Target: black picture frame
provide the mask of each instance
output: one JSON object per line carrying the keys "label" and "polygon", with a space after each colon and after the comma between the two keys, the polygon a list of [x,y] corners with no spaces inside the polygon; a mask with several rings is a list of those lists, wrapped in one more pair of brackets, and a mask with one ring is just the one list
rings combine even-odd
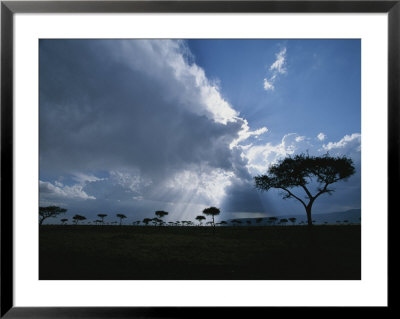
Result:
{"label": "black picture frame", "polygon": [[[398,123],[399,118],[400,83],[400,0],[390,1],[359,0],[353,1],[278,1],[194,1],[1,1],[1,220],[1,317],[12,318],[145,318],[176,318],[181,317],[188,318],[212,315],[225,315],[229,312],[248,317],[253,316],[253,312],[264,314],[272,312],[282,312],[278,307],[227,308],[221,307],[211,309],[207,307],[198,308],[184,307],[151,308],[141,307],[35,307],[31,308],[14,307],[13,298],[13,157],[13,17],[15,13],[106,13],[135,12],[185,13],[239,12],[254,13],[259,12],[282,13],[388,13],[388,125],[388,172],[382,172],[388,175],[388,217],[399,208],[396,199],[399,182],[399,146],[400,140]],[[289,307],[300,315],[309,308],[301,308]],[[386,310],[390,308],[391,303],[389,298],[387,307],[380,308]],[[314,308],[314,310],[325,312],[327,308]],[[328,310],[335,313],[339,307]]]}

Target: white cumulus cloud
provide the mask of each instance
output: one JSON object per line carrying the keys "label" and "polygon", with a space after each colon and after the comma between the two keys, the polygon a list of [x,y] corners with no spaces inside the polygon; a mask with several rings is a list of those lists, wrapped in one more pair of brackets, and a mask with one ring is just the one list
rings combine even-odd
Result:
{"label": "white cumulus cloud", "polygon": [[286,64],[286,53],[287,49],[283,48],[281,51],[276,54],[276,60],[270,65],[269,70],[272,73],[270,77],[265,77],[264,80],[264,90],[268,91],[273,90],[275,89],[274,83],[278,76],[278,75],[287,73]]}
{"label": "white cumulus cloud", "polygon": [[39,183],[39,190],[42,197],[47,200],[72,199],[80,199],[85,200],[89,199],[94,200],[96,198],[87,194],[83,189],[84,186],[81,184],[77,184],[70,186],[64,185],[59,182],[53,184],[49,182],[45,182],[40,180]]}
{"label": "white cumulus cloud", "polygon": [[283,48],[280,52],[276,54],[276,59],[274,63],[270,66],[270,70],[275,71],[278,73],[282,74],[286,73],[285,65],[286,53],[286,48]]}
{"label": "white cumulus cloud", "polygon": [[321,134],[320,132],[317,136],[318,140],[322,141],[325,140],[326,136],[325,134],[321,132]]}
{"label": "white cumulus cloud", "polygon": [[350,135],[345,135],[342,139],[337,142],[330,142],[327,144],[323,144],[323,149],[327,151],[336,150],[338,151],[343,150],[349,149],[359,151],[361,150],[361,134],[357,133],[354,133]]}
{"label": "white cumulus cloud", "polygon": [[264,78],[264,90],[274,90],[274,86],[271,80],[269,80],[266,78]]}
{"label": "white cumulus cloud", "polygon": [[256,138],[265,133],[269,131],[267,127],[263,127],[259,129],[252,131],[251,131],[247,120],[244,120],[241,129],[238,133],[238,138],[233,141],[230,145],[231,149],[236,146],[240,143],[247,140],[248,138],[252,137],[252,136]]}

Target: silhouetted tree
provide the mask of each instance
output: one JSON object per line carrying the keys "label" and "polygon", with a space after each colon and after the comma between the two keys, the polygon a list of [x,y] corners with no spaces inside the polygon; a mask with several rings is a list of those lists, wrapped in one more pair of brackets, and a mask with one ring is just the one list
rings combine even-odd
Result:
{"label": "silhouetted tree", "polygon": [[250,222],[252,221],[248,220],[245,222],[250,225],[252,223]]}
{"label": "silhouetted tree", "polygon": [[94,223],[95,221],[96,225],[101,224],[104,222],[101,220],[95,220]]}
{"label": "silhouetted tree", "polygon": [[269,217],[268,219],[271,223],[275,225],[275,224],[278,219],[277,217]]}
{"label": "silhouetted tree", "polygon": [[108,215],[106,214],[98,214],[97,216],[101,218],[101,221],[103,225],[104,223],[104,218]]}
{"label": "silhouetted tree", "polygon": [[263,219],[264,218],[257,218],[256,221],[257,224],[261,223]]}
{"label": "silhouetted tree", "polygon": [[128,218],[123,214],[116,214],[116,215],[120,220],[120,225],[122,225],[122,219]]}
{"label": "silhouetted tree", "polygon": [[221,221],[220,224],[222,225],[226,225],[228,223],[225,221]]}
{"label": "silhouetted tree", "polygon": [[291,223],[292,221],[293,226],[294,225],[297,219],[294,217],[292,217],[288,219]]}
{"label": "silhouetted tree", "polygon": [[194,218],[199,221],[199,225],[201,226],[202,224],[202,220],[206,219],[205,218],[205,216],[199,215]]}
{"label": "silhouetted tree", "polygon": [[168,215],[168,212],[162,211],[156,211],[155,214],[157,217],[162,218],[167,215]]}
{"label": "silhouetted tree", "polygon": [[65,219],[61,219],[62,224],[65,225],[68,220],[69,219],[63,218]]}
{"label": "silhouetted tree", "polygon": [[39,225],[42,225],[45,219],[49,218],[53,218],[57,216],[66,212],[68,210],[67,209],[56,206],[49,206],[45,207],[39,207]]}
{"label": "silhouetted tree", "polygon": [[152,221],[154,225],[161,225],[162,221],[161,219],[157,218],[153,218]]}
{"label": "silhouetted tree", "polygon": [[153,220],[149,218],[144,218],[142,222],[147,226],[147,225]]}
{"label": "silhouetted tree", "polygon": [[282,219],[280,219],[280,223],[284,225],[288,222],[288,219],[284,218]]}
{"label": "silhouetted tree", "polygon": [[74,219],[75,224],[78,224],[79,220],[80,221],[86,220],[86,217],[76,214],[78,215],[74,215],[73,217],[73,221]]}
{"label": "silhouetted tree", "polygon": [[[345,156],[341,157],[332,157],[327,154],[323,156],[317,157],[302,154],[292,157],[290,156],[269,167],[267,175],[258,176],[254,177],[256,188],[267,191],[272,188],[281,189],[283,192],[283,199],[293,198],[299,201],[304,207],[306,211],[308,224],[309,226],[313,225],[311,216],[312,206],[316,199],[321,195],[326,193],[331,194],[334,190],[328,187],[332,184],[341,180],[345,180],[355,173],[355,168],[351,159]],[[290,190],[295,187],[299,187],[303,189],[306,194],[306,202]],[[314,196],[307,187],[312,181],[316,181],[319,185],[316,193]]]}
{"label": "silhouetted tree", "polygon": [[207,208],[203,210],[203,214],[207,215],[207,216],[211,215],[212,217],[212,222],[215,227],[214,215],[215,216],[220,214],[220,210],[218,208],[214,207],[210,207],[208,208]]}

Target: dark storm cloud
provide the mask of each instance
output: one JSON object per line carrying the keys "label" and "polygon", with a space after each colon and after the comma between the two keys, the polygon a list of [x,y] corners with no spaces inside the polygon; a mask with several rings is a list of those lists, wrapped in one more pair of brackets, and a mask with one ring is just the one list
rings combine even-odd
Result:
{"label": "dark storm cloud", "polygon": [[[180,41],[79,40],[40,40],[40,166],[41,186],[41,201],[48,203],[66,203],[68,207],[90,211],[117,208],[134,211],[144,211],[156,206],[163,210],[162,205],[153,202],[175,202],[209,205],[216,205],[223,193],[223,188],[233,173],[245,176],[246,170],[230,148],[245,123],[219,94],[217,87],[208,81],[202,69],[185,61],[185,45]],[[220,181],[221,187],[209,183],[211,178]],[[106,172],[103,179],[98,178],[98,172]],[[62,180],[71,180],[63,185]],[[83,203],[79,199],[88,199]],[[78,180],[73,176],[81,176]]]}
{"label": "dark storm cloud", "polygon": [[[207,117],[203,101],[194,94],[196,87],[190,87],[174,74],[174,69],[166,66],[160,67],[153,66],[153,61],[164,57],[149,49],[149,56],[137,66],[128,61],[144,54],[146,46],[140,41],[128,51],[133,56],[125,56],[125,61],[113,53],[122,44],[114,41],[42,41],[40,47],[40,139],[41,169],[48,171],[100,170],[127,167],[139,167],[143,174],[166,174],[169,169],[179,169],[188,164],[205,162],[212,167],[231,169],[229,145],[235,137],[241,125],[241,121],[231,122],[226,125],[211,120]],[[163,61],[155,61],[156,66]]]}
{"label": "dark storm cloud", "polygon": [[224,199],[222,206],[222,210],[230,212],[241,212],[260,213],[264,213],[271,209],[271,205],[267,199],[268,195],[263,194],[259,191],[255,189],[254,185],[248,182],[242,183],[237,182],[226,188],[227,195]]}

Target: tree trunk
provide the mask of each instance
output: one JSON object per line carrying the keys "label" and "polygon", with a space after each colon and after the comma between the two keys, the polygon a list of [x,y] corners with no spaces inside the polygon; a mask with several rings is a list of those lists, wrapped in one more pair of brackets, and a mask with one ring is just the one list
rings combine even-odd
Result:
{"label": "tree trunk", "polygon": [[312,223],[312,219],[311,215],[312,203],[311,205],[309,204],[306,208],[307,218],[308,226],[312,226],[313,225]]}

